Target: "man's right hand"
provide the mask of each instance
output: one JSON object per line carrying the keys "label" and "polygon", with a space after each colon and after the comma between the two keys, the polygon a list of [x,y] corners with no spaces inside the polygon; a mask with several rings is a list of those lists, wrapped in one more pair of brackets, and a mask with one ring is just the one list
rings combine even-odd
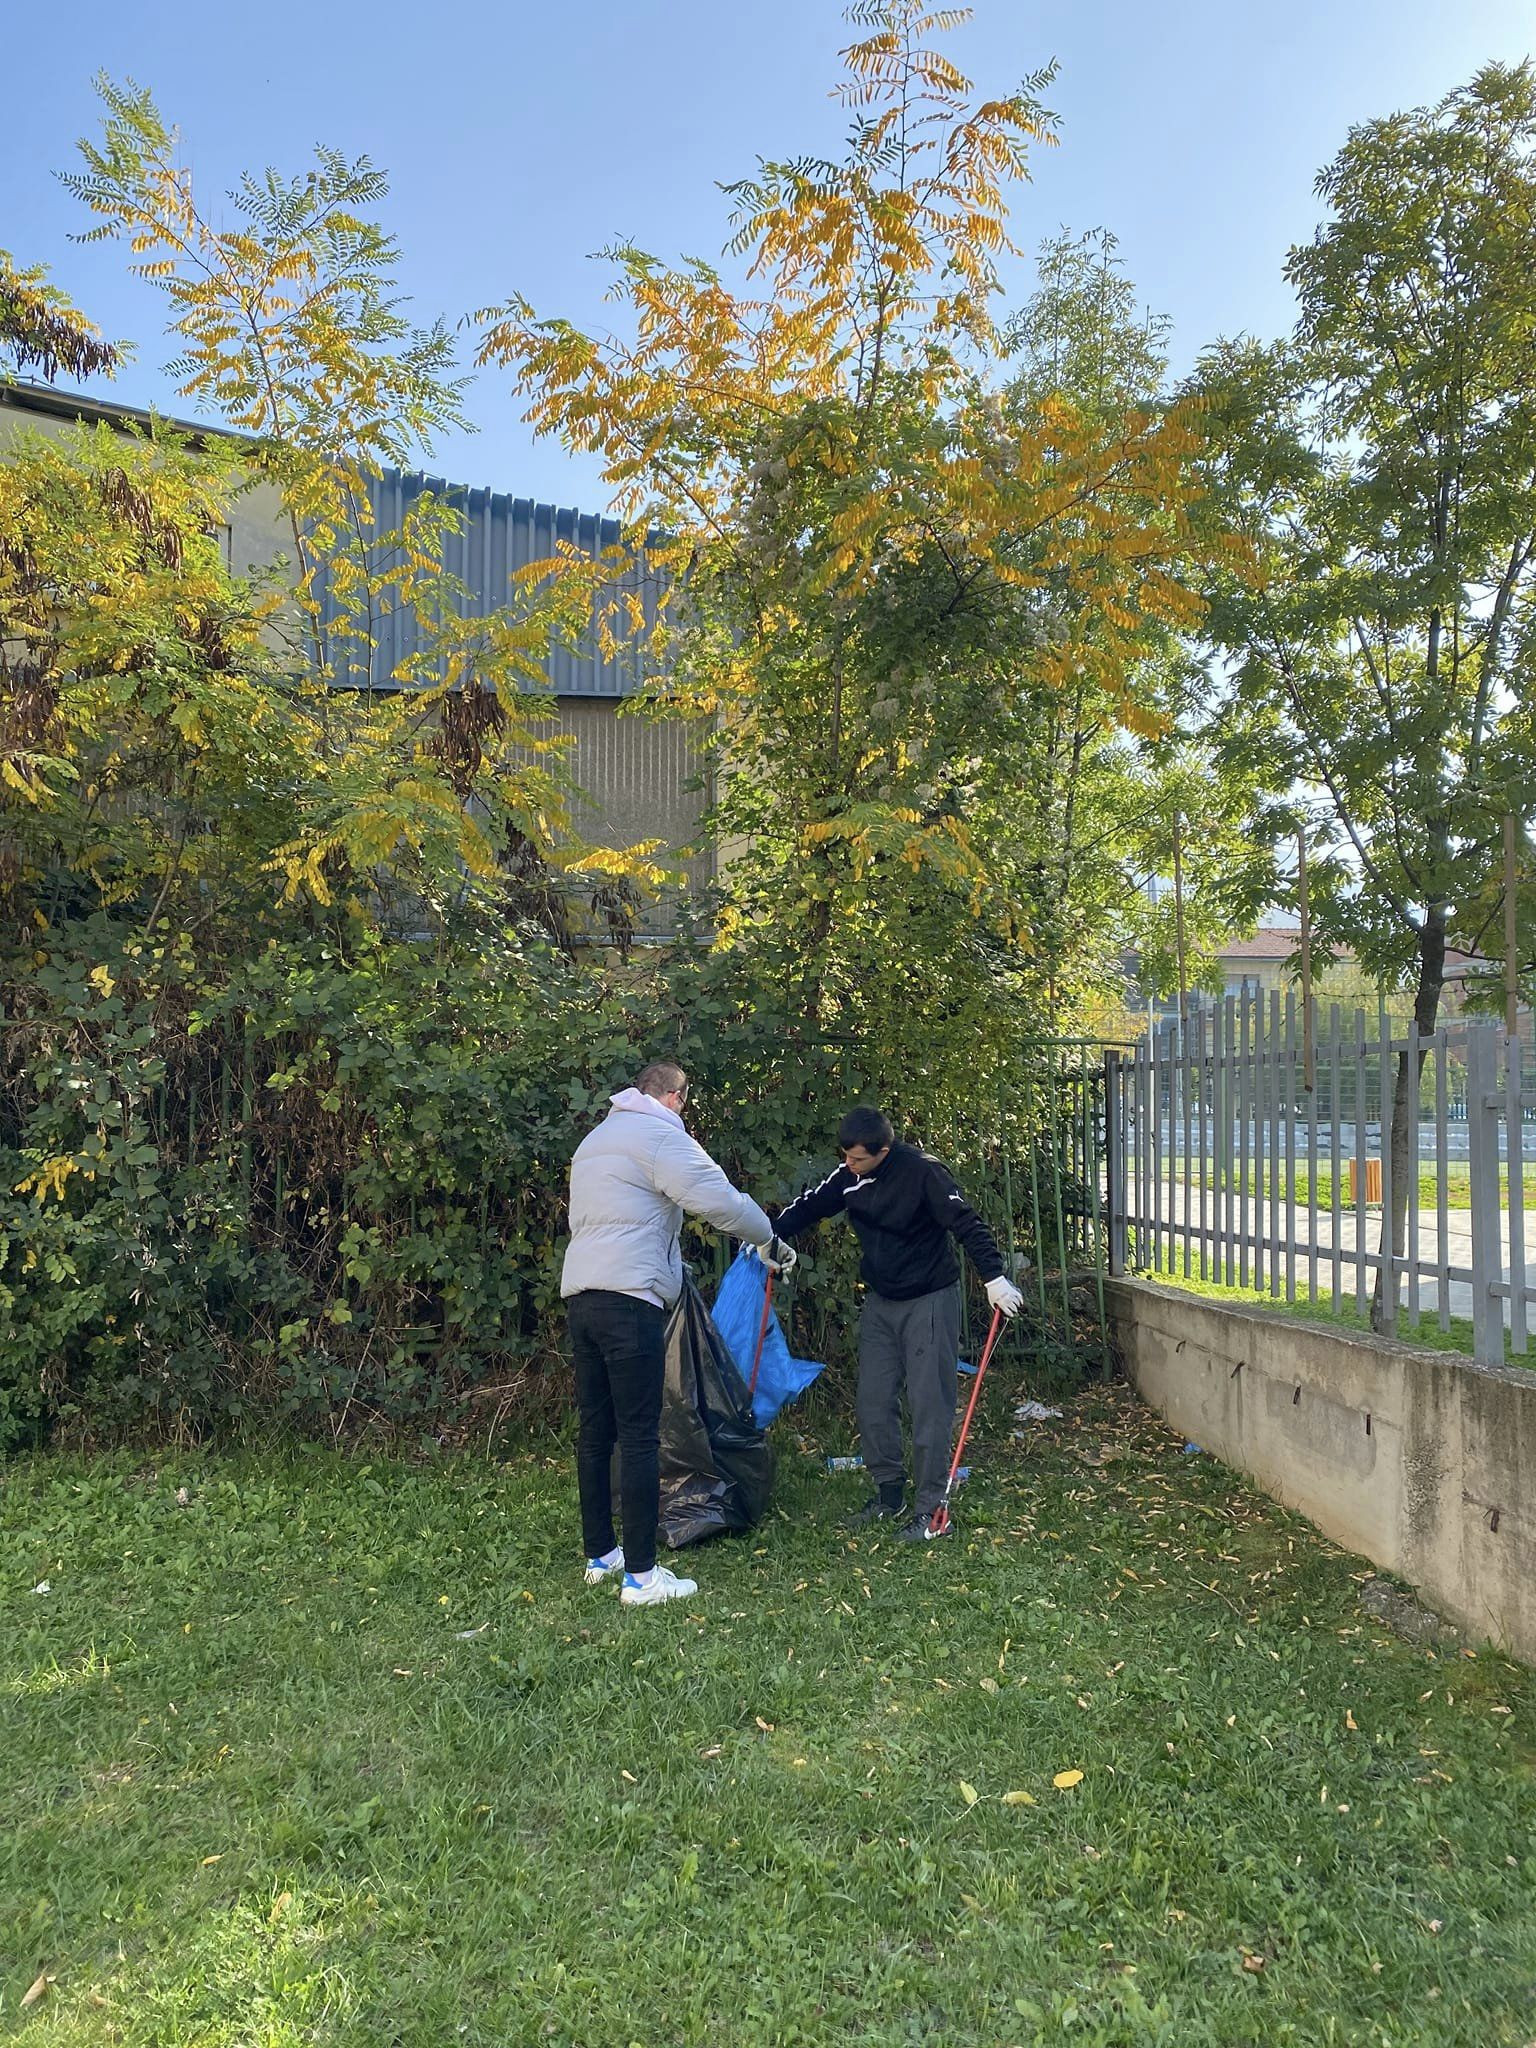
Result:
{"label": "man's right hand", "polygon": [[761,1259],[770,1272],[776,1275],[789,1272],[797,1262],[798,1254],[790,1244],[775,1236],[765,1245],[751,1246],[752,1253]]}
{"label": "man's right hand", "polygon": [[1023,1296],[1019,1289],[1003,1275],[986,1283],[986,1295],[990,1305],[996,1310],[1000,1310],[1004,1317],[1010,1319],[1019,1311],[1023,1304]]}

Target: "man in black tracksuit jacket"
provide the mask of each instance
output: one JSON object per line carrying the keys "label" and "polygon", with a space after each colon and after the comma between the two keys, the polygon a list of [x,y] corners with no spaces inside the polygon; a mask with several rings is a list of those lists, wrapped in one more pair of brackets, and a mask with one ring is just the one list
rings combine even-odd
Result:
{"label": "man in black tracksuit jacket", "polygon": [[963,1245],[985,1286],[990,1304],[1011,1317],[1023,1299],[1007,1276],[997,1243],[940,1161],[909,1144],[896,1142],[889,1120],[877,1109],[860,1107],[844,1117],[837,1133],[842,1166],[790,1204],[774,1221],[777,1236],[791,1241],[825,1219],[844,1212],[860,1238],[862,1276],[868,1290],[860,1321],[857,1412],[864,1463],[878,1490],[857,1518],[862,1524],[900,1515],[904,1496],[900,1403],[904,1384],[912,1422],[915,1488],[913,1520],[902,1534],[922,1541],[943,1494],[950,1456],[956,1398],[960,1310],[960,1266],[950,1239]]}

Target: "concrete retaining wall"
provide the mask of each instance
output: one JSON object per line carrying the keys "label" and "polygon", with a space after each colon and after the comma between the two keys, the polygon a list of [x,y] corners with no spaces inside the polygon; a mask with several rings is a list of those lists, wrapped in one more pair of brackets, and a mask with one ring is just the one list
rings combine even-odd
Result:
{"label": "concrete retaining wall", "polygon": [[1185,1435],[1312,1521],[1330,1538],[1413,1584],[1432,1607],[1479,1640],[1490,1640],[1536,1664],[1536,1371],[1478,1366],[1469,1359],[1285,1318],[1269,1310],[1225,1306],[1138,1279],[1110,1282],[1107,1293],[1116,1338],[1138,1392]]}

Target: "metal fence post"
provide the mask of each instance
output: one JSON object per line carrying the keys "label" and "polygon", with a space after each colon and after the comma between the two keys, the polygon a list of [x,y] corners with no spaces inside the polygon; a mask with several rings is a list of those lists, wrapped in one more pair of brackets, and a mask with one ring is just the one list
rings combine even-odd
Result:
{"label": "metal fence post", "polygon": [[1127,1246],[1127,1214],[1126,1161],[1123,1131],[1123,1073],[1121,1053],[1110,1048],[1104,1054],[1106,1199],[1108,1214],[1108,1264],[1111,1277],[1123,1277],[1126,1270]]}
{"label": "metal fence post", "polygon": [[1469,1028],[1467,1044],[1467,1112],[1469,1147],[1471,1258],[1475,1358],[1481,1363],[1500,1364],[1504,1358],[1504,1327],[1499,1295],[1496,1291],[1503,1279],[1502,1225],[1499,1182],[1500,1103],[1497,1088],[1497,1055],[1494,1030],[1480,1023]]}

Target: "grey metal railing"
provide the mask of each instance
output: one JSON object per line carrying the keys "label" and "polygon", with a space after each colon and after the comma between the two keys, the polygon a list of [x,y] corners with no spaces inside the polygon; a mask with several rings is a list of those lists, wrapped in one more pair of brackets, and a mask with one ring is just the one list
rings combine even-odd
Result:
{"label": "grey metal railing", "polygon": [[[1493,1363],[1528,1351],[1536,1278],[1526,1247],[1527,1161],[1536,1172],[1536,1047],[1528,1014],[1512,1036],[1494,1021],[1457,1019],[1428,1034],[1390,1023],[1383,1003],[1374,1018],[1331,1005],[1324,1020],[1288,992],[1237,995],[1160,1024],[1130,1052],[1105,1056],[1110,1270],[1203,1280],[1341,1309],[1346,1296],[1387,1335],[1432,1313],[1447,1331],[1454,1315],[1471,1318],[1476,1358]],[[1393,1095],[1407,1088],[1410,1160],[1394,1216]]]}

